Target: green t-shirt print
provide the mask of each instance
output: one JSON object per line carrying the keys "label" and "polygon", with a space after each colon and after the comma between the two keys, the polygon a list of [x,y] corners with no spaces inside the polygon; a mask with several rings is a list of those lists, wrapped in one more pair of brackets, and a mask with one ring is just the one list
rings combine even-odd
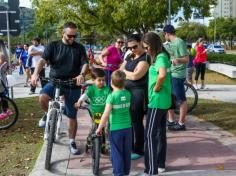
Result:
{"label": "green t-shirt print", "polygon": [[85,93],[89,98],[90,102],[90,110],[93,115],[96,113],[103,113],[105,108],[106,100],[110,92],[110,91],[109,87],[105,86],[104,87],[100,89],[95,86],[96,85],[92,85],[90,86],[89,86]]}
{"label": "green t-shirt print", "polygon": [[112,105],[112,108],[109,119],[110,123],[110,131],[118,130],[123,129],[130,128],[131,126],[130,107],[131,94],[126,90],[117,90],[119,91],[112,92],[108,97],[106,101],[106,103]]}
{"label": "green t-shirt print", "polygon": [[[189,54],[187,50],[186,43],[181,39],[177,37],[176,39],[165,46],[171,57],[171,60],[175,60],[174,59],[189,55]],[[186,78],[186,64],[179,64],[175,66],[171,65],[171,69],[172,77],[177,78]]]}
{"label": "green t-shirt print", "polygon": [[[171,75],[170,70],[171,64],[169,59],[166,54],[162,53],[157,56],[155,63],[152,64],[149,68],[149,73],[148,90],[148,94],[149,102],[148,107],[151,108],[168,109],[171,105]],[[159,75],[159,69],[163,67],[167,69],[167,74],[165,79],[161,87],[160,91],[156,92],[153,90],[157,80],[157,78]]]}

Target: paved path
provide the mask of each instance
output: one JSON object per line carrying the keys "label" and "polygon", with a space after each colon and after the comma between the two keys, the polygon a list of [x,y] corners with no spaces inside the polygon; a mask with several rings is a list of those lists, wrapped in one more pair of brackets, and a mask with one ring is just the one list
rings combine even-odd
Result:
{"label": "paved path", "polygon": [[[229,133],[207,122],[201,121],[196,118],[189,115],[187,118],[187,131],[181,132],[167,132],[168,139],[167,160],[166,168],[167,172],[161,175],[190,176],[236,176],[236,138]],[[85,141],[90,127],[90,119],[87,112],[81,109],[78,113],[78,134],[76,138],[77,143],[82,152],[82,155],[76,156],[71,155],[69,151],[68,142],[69,144],[66,126],[66,118],[63,119],[63,132],[59,141],[54,145],[52,157],[52,167],[51,172],[44,170],[44,166],[46,143],[44,144],[34,167],[30,175],[33,176],[56,176],[60,175],[69,176],[88,176],[92,175],[91,166],[91,159],[90,155],[84,152]],[[199,98],[216,99],[232,102],[236,102],[236,86],[208,85],[206,90],[199,91]],[[104,155],[103,154],[101,162],[101,175],[108,176],[112,175],[111,163],[108,156]],[[144,171],[143,158],[132,163],[132,170],[130,175],[138,176]],[[13,88],[14,90],[14,97],[28,97],[29,88],[24,88],[22,83]]]}
{"label": "paved path", "polygon": [[[167,172],[161,175],[190,176],[222,176],[226,175],[232,176],[236,175],[236,138],[229,133],[207,122],[201,121],[194,117],[188,115],[187,120],[187,131],[181,132],[167,132],[168,139],[167,160],[166,168]],[[81,109],[78,113],[78,134],[76,138],[77,143],[82,152],[82,155],[76,156],[70,155],[68,148],[68,139],[66,129],[66,127],[64,128],[65,132],[58,144],[56,144],[53,150],[52,161],[52,170],[49,172],[44,170],[44,158],[46,145],[44,144],[36,164],[31,174],[32,176],[51,175],[82,176],[92,175],[91,166],[91,159],[90,155],[85,153],[85,142],[90,126],[90,119],[87,112]],[[235,86],[220,86],[217,85],[213,86],[206,86],[209,88],[199,92],[199,98],[206,98],[219,99],[226,98],[227,91],[230,91],[231,95],[228,101],[235,102],[235,99],[232,95],[236,96],[234,92],[235,90]],[[100,175],[108,176],[112,175],[111,163],[108,156],[104,155],[102,157],[100,168],[101,172]],[[132,163],[132,170],[130,175],[139,176],[143,171],[144,167],[143,158]]]}
{"label": "paved path", "polygon": [[207,99],[218,100],[228,102],[236,103],[236,85],[212,85],[208,84],[210,85],[206,85],[206,88],[202,90],[198,90],[198,94],[200,99]]}

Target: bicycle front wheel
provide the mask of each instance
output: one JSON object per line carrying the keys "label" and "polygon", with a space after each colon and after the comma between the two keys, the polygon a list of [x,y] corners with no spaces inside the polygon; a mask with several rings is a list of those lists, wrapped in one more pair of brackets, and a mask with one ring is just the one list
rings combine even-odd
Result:
{"label": "bicycle front wheel", "polygon": [[58,112],[57,109],[52,109],[50,112],[49,117],[48,115],[49,119],[48,118],[49,122],[49,129],[47,141],[47,146],[45,162],[45,169],[48,170],[50,169],[50,165],[52,152],[53,145],[55,138],[56,125],[58,116]]}
{"label": "bicycle front wheel", "polygon": [[91,151],[92,156],[92,160],[93,172],[94,175],[98,175],[99,173],[100,156],[101,146],[101,141],[100,137],[95,137],[93,140],[92,153]]}
{"label": "bicycle front wheel", "polygon": [[18,119],[18,115],[19,115],[18,109],[14,101],[8,97],[2,96],[4,97],[0,97],[0,130],[4,130],[9,128],[15,124]]}

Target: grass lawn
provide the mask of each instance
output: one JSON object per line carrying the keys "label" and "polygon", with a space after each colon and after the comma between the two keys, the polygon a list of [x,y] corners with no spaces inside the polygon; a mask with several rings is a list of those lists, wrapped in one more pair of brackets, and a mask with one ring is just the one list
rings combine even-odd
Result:
{"label": "grass lawn", "polygon": [[28,175],[34,165],[43,143],[42,134],[43,136],[43,130],[38,128],[38,121],[41,117],[42,113],[39,108],[38,97],[32,98],[25,98],[15,99],[19,110],[19,118],[15,125],[8,129],[9,130],[0,131],[0,175],[12,176],[19,175],[21,176]]}
{"label": "grass lawn", "polygon": [[198,117],[199,118],[212,123],[222,128],[227,131],[231,132],[232,133],[236,136],[236,107],[235,109],[236,104],[232,103],[220,102],[222,101],[209,100],[199,99],[197,107],[191,113],[191,115],[194,115]]}
{"label": "grass lawn", "polygon": [[[232,85],[236,85],[236,79],[230,78],[224,75],[213,71],[208,70],[206,71],[205,80],[206,84],[221,84]],[[194,73],[193,76],[195,75]],[[199,82],[200,84],[200,81]]]}

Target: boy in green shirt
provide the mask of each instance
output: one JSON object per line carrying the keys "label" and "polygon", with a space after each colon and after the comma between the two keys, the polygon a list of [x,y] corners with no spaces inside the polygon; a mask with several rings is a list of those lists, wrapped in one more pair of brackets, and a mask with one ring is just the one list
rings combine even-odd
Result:
{"label": "boy in green shirt", "polygon": [[130,108],[130,102],[131,96],[129,91],[125,90],[124,87],[125,78],[126,78],[124,71],[117,70],[112,73],[111,78],[111,87],[113,88],[113,92],[109,95],[106,101],[105,111],[102,116],[101,121],[98,128],[96,132],[97,135],[101,135],[103,128],[108,120],[109,118],[110,126],[110,136],[109,134],[110,142],[110,155],[112,163],[113,171],[113,175],[116,176],[125,175],[129,175],[131,164],[132,137],[131,125]]}
{"label": "boy in green shirt", "polygon": [[82,95],[81,96],[78,101],[75,105],[76,107],[80,107],[83,101],[87,100],[88,98],[90,101],[90,110],[93,116],[96,113],[103,113],[105,108],[106,100],[110,92],[110,90],[108,86],[105,86],[105,73],[102,69],[98,68],[94,68],[91,73],[92,78],[94,82],[94,84],[93,84],[87,88],[86,92]]}

